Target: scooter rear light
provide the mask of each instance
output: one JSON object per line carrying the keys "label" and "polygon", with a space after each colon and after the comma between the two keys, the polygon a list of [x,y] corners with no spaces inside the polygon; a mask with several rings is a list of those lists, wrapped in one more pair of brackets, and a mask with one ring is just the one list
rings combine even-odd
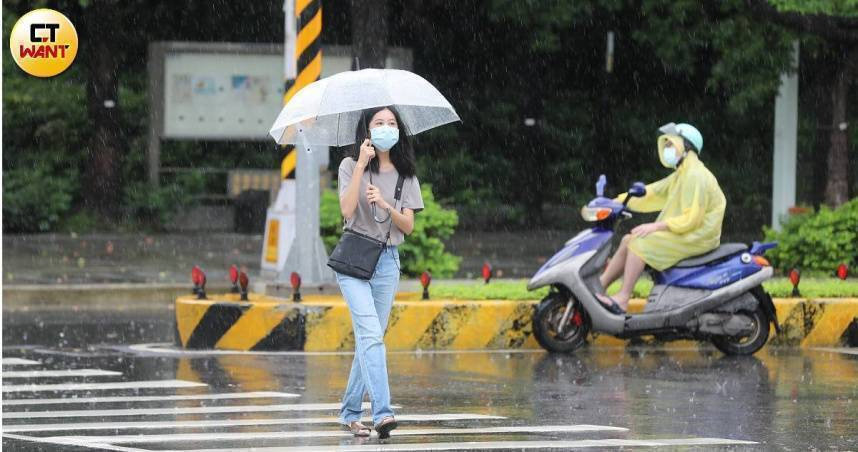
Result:
{"label": "scooter rear light", "polygon": [[769,261],[765,258],[761,256],[753,256],[753,261],[758,265],[763,267],[767,267],[771,265],[770,264]]}
{"label": "scooter rear light", "polygon": [[586,206],[581,209],[581,214],[582,218],[586,221],[600,221],[605,219],[609,217],[612,211],[610,208],[600,208],[586,207]]}

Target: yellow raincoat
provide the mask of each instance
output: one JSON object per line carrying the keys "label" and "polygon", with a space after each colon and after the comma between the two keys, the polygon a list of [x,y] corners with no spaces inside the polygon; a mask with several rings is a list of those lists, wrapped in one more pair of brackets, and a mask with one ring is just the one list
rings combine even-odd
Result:
{"label": "yellow raincoat", "polygon": [[[715,177],[702,163],[695,152],[689,151],[677,169],[670,176],[646,186],[646,196],[639,198],[632,198],[628,205],[631,210],[644,213],[661,211],[656,221],[665,221],[669,230],[655,232],[643,237],[634,237],[629,243],[629,249],[651,267],[659,271],[663,271],[684,259],[703,254],[720,246],[721,229],[727,201]],[[667,136],[662,136],[659,140],[659,156],[663,149]],[[682,144],[681,140],[670,139],[681,152]],[[622,194],[615,199],[622,201],[626,194]]]}

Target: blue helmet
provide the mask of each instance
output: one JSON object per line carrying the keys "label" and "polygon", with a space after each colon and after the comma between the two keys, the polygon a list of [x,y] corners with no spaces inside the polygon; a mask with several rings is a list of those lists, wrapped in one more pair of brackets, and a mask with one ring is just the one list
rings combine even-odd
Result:
{"label": "blue helmet", "polygon": [[684,123],[676,124],[671,122],[660,127],[659,131],[663,133],[681,136],[689,142],[696,149],[693,149],[699,153],[702,151],[703,143],[703,137],[699,130],[690,124]]}

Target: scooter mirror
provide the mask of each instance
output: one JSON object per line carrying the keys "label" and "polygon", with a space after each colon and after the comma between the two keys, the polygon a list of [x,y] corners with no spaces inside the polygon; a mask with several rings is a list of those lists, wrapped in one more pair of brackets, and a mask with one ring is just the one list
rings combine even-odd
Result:
{"label": "scooter mirror", "polygon": [[646,195],[646,188],[644,182],[635,182],[632,186],[628,191],[629,196],[636,197],[642,197]]}
{"label": "scooter mirror", "polygon": [[606,183],[606,178],[604,174],[601,174],[598,179],[596,186],[596,195],[601,198],[604,194],[604,190]]}

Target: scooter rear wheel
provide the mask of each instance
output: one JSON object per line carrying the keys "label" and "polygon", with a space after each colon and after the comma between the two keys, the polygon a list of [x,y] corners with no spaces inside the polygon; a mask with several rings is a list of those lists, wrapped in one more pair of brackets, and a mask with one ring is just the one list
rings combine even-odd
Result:
{"label": "scooter rear wheel", "polygon": [[585,310],[581,309],[578,301],[574,302],[573,311],[570,315],[569,319],[562,332],[558,333],[559,325],[567,306],[569,300],[557,292],[550,294],[540,302],[532,320],[533,333],[537,341],[542,347],[551,352],[566,353],[574,351],[584,345],[591,326],[591,321]]}
{"label": "scooter rear wheel", "polygon": [[754,323],[753,331],[749,335],[740,337],[728,336],[716,336],[711,338],[712,343],[721,351],[728,355],[750,355],[756,352],[764,346],[769,338],[770,326],[770,320],[767,314],[763,310],[760,305],[753,312],[741,311],[738,313],[748,316]]}

